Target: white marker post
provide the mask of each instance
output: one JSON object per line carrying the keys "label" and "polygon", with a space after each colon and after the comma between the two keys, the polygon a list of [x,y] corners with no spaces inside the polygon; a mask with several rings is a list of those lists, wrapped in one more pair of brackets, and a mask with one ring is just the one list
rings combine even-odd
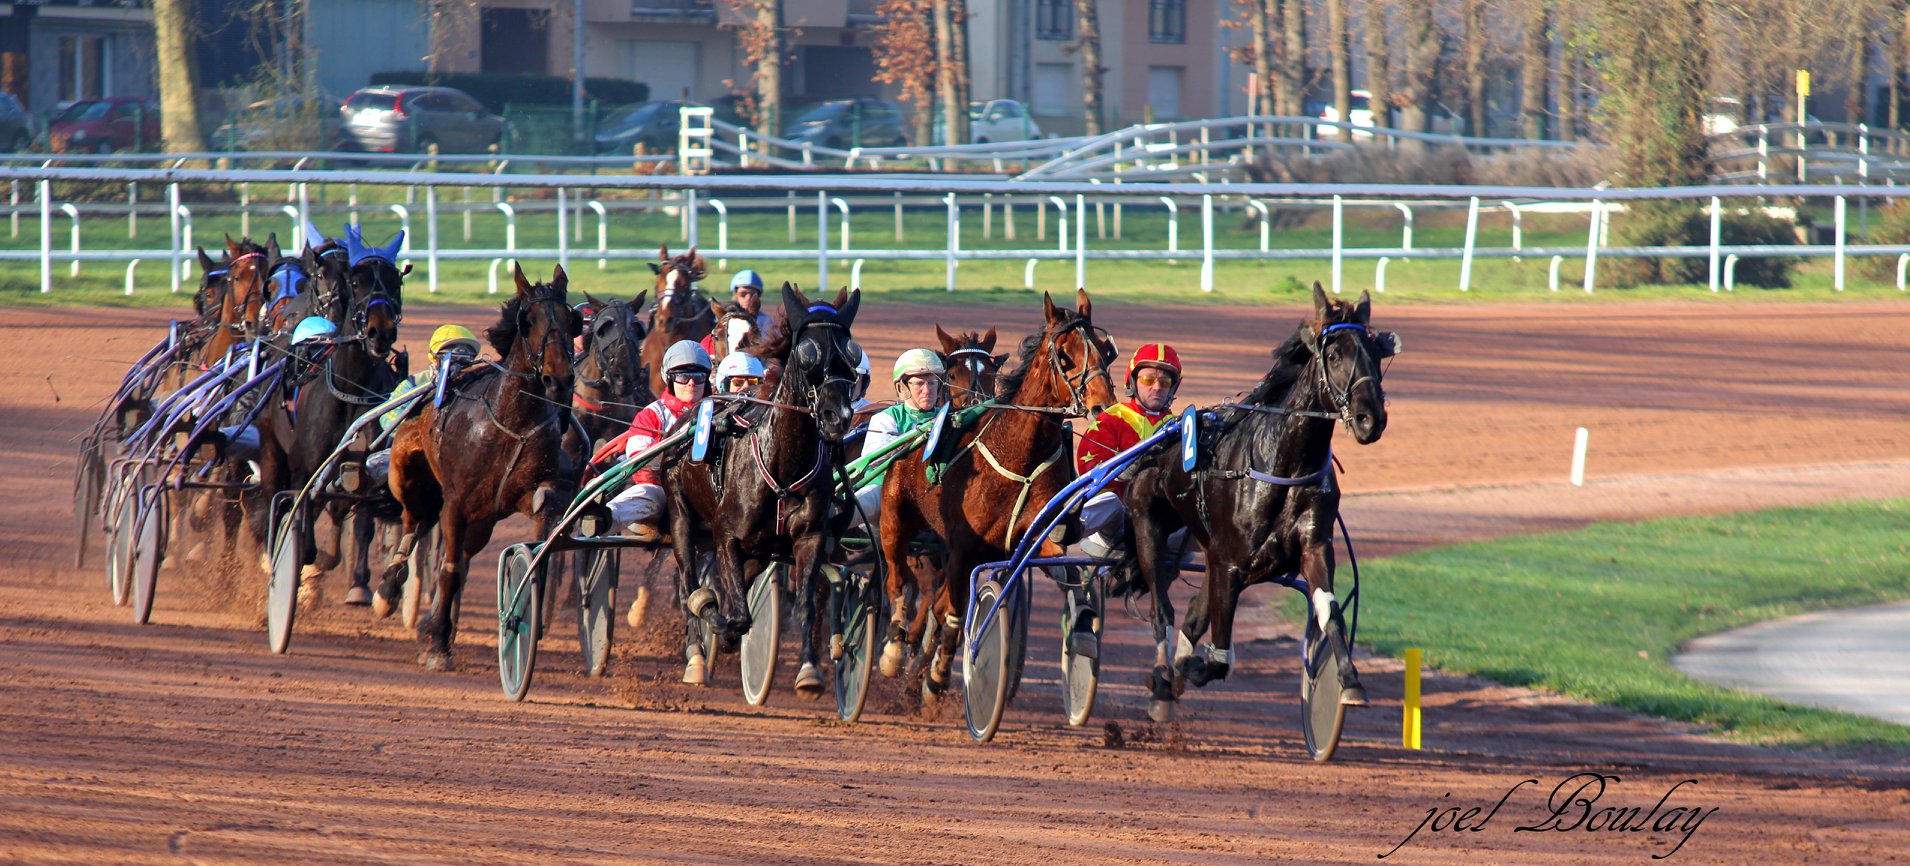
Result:
{"label": "white marker post", "polygon": [[1589,433],[1588,428],[1579,427],[1576,432],[1570,479],[1573,486],[1582,487],[1584,482],[1584,471]]}

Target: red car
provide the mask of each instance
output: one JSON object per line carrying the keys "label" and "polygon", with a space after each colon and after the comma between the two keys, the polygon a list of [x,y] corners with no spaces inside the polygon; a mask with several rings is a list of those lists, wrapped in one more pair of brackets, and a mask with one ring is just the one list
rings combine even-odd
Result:
{"label": "red car", "polygon": [[159,106],[150,100],[133,98],[103,98],[76,102],[54,116],[49,124],[48,147],[55,153],[108,153],[121,150],[152,151],[159,149],[161,138]]}

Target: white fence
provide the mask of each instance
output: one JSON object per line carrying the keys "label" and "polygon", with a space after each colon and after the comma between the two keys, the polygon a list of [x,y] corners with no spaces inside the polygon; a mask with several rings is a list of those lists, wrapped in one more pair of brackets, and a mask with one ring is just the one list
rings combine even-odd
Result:
{"label": "white fence", "polygon": [[[0,251],[0,260],[39,260],[42,291],[52,291],[54,263],[129,262],[128,279],[139,261],[166,262],[174,292],[194,259],[191,221],[195,204],[182,199],[185,184],[288,184],[297,194],[278,210],[292,230],[313,216],[310,185],[405,187],[422,210],[391,204],[389,211],[410,227],[422,219],[423,237],[409,240],[409,256],[425,260],[427,287],[436,292],[440,261],[491,260],[492,270],[512,258],[647,259],[655,248],[610,249],[606,241],[610,209],[603,200],[581,198],[578,189],[648,191],[669,197],[645,205],[676,208],[682,239],[714,259],[815,260],[819,285],[828,285],[832,263],[849,263],[852,283],[859,283],[861,263],[870,260],[942,260],[949,290],[954,291],[959,260],[1026,260],[1029,285],[1035,263],[1045,260],[1073,261],[1075,283],[1088,285],[1088,261],[1177,259],[1201,261],[1200,287],[1212,291],[1216,260],[1328,259],[1334,292],[1342,289],[1346,260],[1373,260],[1380,290],[1388,263],[1404,258],[1459,259],[1459,290],[1469,290],[1473,260],[1485,258],[1549,258],[1554,291],[1561,262],[1583,259],[1585,291],[1593,290],[1599,257],[1706,257],[1711,291],[1731,287],[1735,261],[1760,256],[1833,257],[1836,288],[1842,290],[1848,255],[1910,255],[1910,246],[1848,244],[1848,199],[1892,199],[1910,194],[1910,188],[1841,185],[1713,186],[1654,189],[1578,189],[1444,185],[1124,183],[1117,186],[1083,181],[1019,181],[943,176],[922,178],[803,174],[768,176],[648,176],[419,172],[0,167],[0,178],[33,189],[31,205],[40,217],[39,249]],[[78,213],[89,206],[53,201],[52,182],[134,183],[166,190],[167,246],[140,250],[85,250],[80,245]],[[441,189],[550,189],[559,226],[554,248],[519,247],[514,227],[520,203],[454,202],[466,217],[478,208],[498,211],[507,219],[506,247],[457,247],[441,242]],[[1722,200],[1754,197],[1829,199],[1836,215],[1832,244],[1728,246],[1721,243]],[[1331,208],[1332,243],[1324,249],[1275,249],[1263,229],[1258,249],[1216,249],[1213,224],[1217,209],[1264,212],[1268,206]],[[1710,244],[1693,246],[1606,247],[1610,210],[1631,201],[1699,200],[1711,214]],[[938,200],[944,221],[943,243],[931,249],[855,248],[847,218],[853,206],[893,208],[899,229],[904,199],[916,207]],[[727,229],[730,212],[747,207],[785,209],[794,225],[796,201],[814,209],[816,247],[731,248]],[[1170,214],[1167,250],[1090,246],[1087,228],[1091,206],[1128,207],[1158,207]],[[1009,220],[1015,208],[1033,211],[1043,229],[1051,212],[1057,229],[1053,247],[1008,249],[963,247],[961,213],[978,208]],[[1562,206],[1587,216],[1587,243],[1582,247],[1524,247],[1519,229],[1525,209],[1557,212]],[[1345,211],[1352,206],[1400,210],[1405,221],[1399,247],[1350,249],[1344,245]],[[1415,247],[1411,236],[1414,208],[1466,207],[1466,242],[1458,248]],[[1514,244],[1510,247],[1476,246],[1481,212],[1511,215]],[[571,245],[586,209],[597,217],[597,249]],[[1198,215],[1194,247],[1179,248],[1182,208]],[[75,232],[67,249],[55,248],[56,210],[71,218]],[[716,244],[700,230],[705,209],[718,218]],[[721,199],[724,192],[776,193],[770,197]],[[836,243],[831,243],[831,216],[842,217]],[[138,211],[128,211],[130,233]]]}

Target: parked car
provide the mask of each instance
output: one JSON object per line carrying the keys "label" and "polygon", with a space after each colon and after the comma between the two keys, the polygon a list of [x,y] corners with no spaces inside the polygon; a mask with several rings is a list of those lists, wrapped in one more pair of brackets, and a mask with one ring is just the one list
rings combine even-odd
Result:
{"label": "parked car", "polygon": [[[1353,89],[1351,93],[1349,117],[1346,121],[1356,127],[1372,128],[1375,124],[1373,113],[1370,106],[1371,93],[1363,89]],[[1330,122],[1341,122],[1337,106],[1331,102],[1309,103],[1308,115]],[[1338,127],[1317,127],[1318,139],[1337,140],[1343,137],[1345,130]],[[1371,138],[1371,134],[1354,130],[1352,140],[1365,141]]]}
{"label": "parked car", "polygon": [[635,104],[612,110],[599,122],[595,138],[596,152],[629,154],[637,143],[641,143],[652,153],[676,151],[677,146],[683,101],[665,100]]}
{"label": "parked car", "polygon": [[104,98],[76,102],[53,116],[48,127],[48,149],[57,153],[109,153],[122,150],[150,150],[158,147],[162,139],[159,108],[150,100],[131,98]]}
{"label": "parked car", "polygon": [[469,95],[455,89],[439,87],[378,86],[361,89],[350,96],[340,110],[340,149],[385,152],[427,151],[434,143],[442,153],[481,152],[500,142],[504,132],[504,118],[491,113]]}
{"label": "parked car", "polygon": [[227,151],[313,150],[322,148],[338,139],[338,102],[324,97],[288,97],[254,102],[235,112],[213,134],[211,144],[216,150]]}
{"label": "parked car", "polygon": [[811,107],[786,128],[783,137],[800,143],[808,143],[833,148],[906,146],[902,112],[894,103],[870,98],[856,98],[826,101]]}
{"label": "parked car", "polygon": [[1707,97],[1705,113],[1702,118],[1702,127],[1705,134],[1716,136],[1734,133],[1745,123],[1746,109],[1742,101],[1734,97],[1722,96]]}
{"label": "parked car", "polygon": [[[1016,141],[1041,138],[1041,130],[1025,107],[1015,99],[996,99],[986,102],[975,101],[969,103],[969,143],[980,143]],[[935,128],[935,136],[938,144],[947,141],[946,125],[938,121]]]}
{"label": "parked car", "polygon": [[4,152],[15,153],[23,152],[29,149],[33,142],[34,137],[31,117],[13,94],[0,91],[0,147],[4,147]]}

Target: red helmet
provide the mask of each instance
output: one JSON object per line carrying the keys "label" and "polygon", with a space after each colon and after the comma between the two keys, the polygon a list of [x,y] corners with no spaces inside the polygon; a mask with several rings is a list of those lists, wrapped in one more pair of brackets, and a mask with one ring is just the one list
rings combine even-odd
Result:
{"label": "red helmet", "polygon": [[1182,370],[1178,354],[1172,346],[1160,343],[1149,343],[1140,346],[1133,355],[1128,366],[1126,382],[1128,390],[1132,392],[1135,375],[1142,368],[1151,367],[1172,372],[1177,383],[1181,377]]}

